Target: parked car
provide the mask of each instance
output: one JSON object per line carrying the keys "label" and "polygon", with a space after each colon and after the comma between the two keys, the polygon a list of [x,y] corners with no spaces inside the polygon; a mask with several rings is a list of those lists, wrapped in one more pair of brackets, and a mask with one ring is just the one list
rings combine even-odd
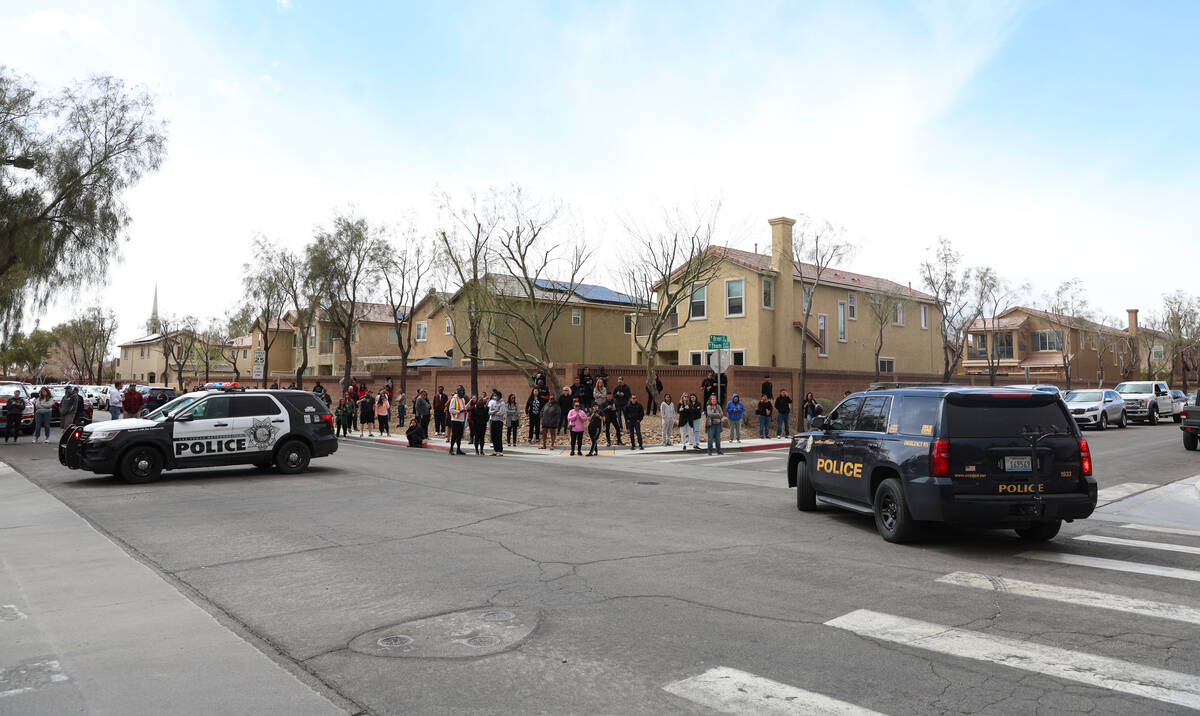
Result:
{"label": "parked car", "polygon": [[1195,451],[1200,445],[1200,408],[1197,408],[1193,405],[1184,409],[1181,414],[1181,423],[1180,428],[1182,432],[1183,442],[1185,449],[1191,451]]}
{"label": "parked car", "polygon": [[[51,421],[51,425],[62,425],[60,410],[60,402],[65,395],[66,385],[46,385],[45,388],[50,392],[54,402],[54,406]],[[83,403],[83,411],[89,422],[93,416],[93,407],[89,401],[85,399]],[[35,395],[40,392],[40,388],[36,388],[32,394]]]}
{"label": "parked car", "polygon": [[1181,401],[1174,399],[1167,384],[1161,381],[1129,381],[1118,384],[1115,389],[1125,401],[1126,411],[1129,419],[1143,421],[1151,425],[1157,425],[1160,419],[1171,417],[1177,422],[1181,421],[1180,413],[1183,406]]}
{"label": "parked car", "polygon": [[1126,413],[1124,399],[1113,389],[1088,389],[1086,390],[1074,390],[1065,394],[1064,399],[1073,418],[1080,427],[1095,427],[1103,431],[1113,424],[1123,429],[1127,427],[1128,417]]}
{"label": "parked car", "polygon": [[155,410],[170,401],[179,396],[174,388],[167,387],[147,386],[140,385],[136,388],[142,395],[144,399],[144,404],[143,409],[149,412]]}
{"label": "parked car", "polygon": [[1032,390],[1041,392],[1054,393],[1061,395],[1064,393],[1056,386],[1048,384],[1021,384],[1019,385],[1005,386],[1010,388],[1026,390]]}

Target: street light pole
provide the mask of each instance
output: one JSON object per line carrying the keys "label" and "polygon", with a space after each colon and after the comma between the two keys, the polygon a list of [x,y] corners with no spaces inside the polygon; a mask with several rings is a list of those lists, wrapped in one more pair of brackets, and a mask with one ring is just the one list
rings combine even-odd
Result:
{"label": "street light pole", "polygon": [[36,165],[32,158],[25,156],[16,156],[14,157],[0,157],[0,165],[10,165],[20,169],[31,169]]}

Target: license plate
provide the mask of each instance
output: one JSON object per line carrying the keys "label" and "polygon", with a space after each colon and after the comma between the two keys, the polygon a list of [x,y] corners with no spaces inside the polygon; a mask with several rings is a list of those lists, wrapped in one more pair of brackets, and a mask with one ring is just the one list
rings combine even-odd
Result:
{"label": "license plate", "polygon": [[1032,458],[1029,456],[1006,456],[1004,459],[1004,468],[1006,472],[1032,472]]}

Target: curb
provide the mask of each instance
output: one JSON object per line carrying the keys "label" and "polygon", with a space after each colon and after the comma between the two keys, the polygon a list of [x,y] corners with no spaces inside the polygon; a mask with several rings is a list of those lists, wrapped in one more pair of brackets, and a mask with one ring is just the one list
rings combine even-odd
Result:
{"label": "curb", "polygon": [[[338,439],[361,443],[370,443],[415,449],[429,449],[445,452],[449,452],[449,443],[427,441],[419,448],[414,448],[408,444],[407,440],[388,437],[361,438],[357,437],[345,437]],[[744,446],[740,445],[734,446],[723,445],[724,453],[745,453],[783,448],[791,446],[791,439],[770,443]],[[535,446],[524,446],[516,448],[509,447],[504,451],[508,454],[532,456],[550,456],[555,454],[549,451],[541,451]],[[645,455],[638,451],[615,451],[615,454],[635,453],[640,457],[659,455],[673,455],[677,452],[673,450],[656,450]],[[490,449],[490,443],[486,443],[484,447]],[[677,444],[670,447],[676,448]],[[564,442],[563,447],[568,446]]]}

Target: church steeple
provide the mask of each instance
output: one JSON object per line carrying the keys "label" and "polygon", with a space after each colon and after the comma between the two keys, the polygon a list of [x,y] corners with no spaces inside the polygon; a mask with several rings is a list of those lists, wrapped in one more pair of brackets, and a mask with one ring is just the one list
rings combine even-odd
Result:
{"label": "church steeple", "polygon": [[159,333],[161,326],[158,311],[157,284],[155,284],[151,315],[146,327],[148,333]]}

